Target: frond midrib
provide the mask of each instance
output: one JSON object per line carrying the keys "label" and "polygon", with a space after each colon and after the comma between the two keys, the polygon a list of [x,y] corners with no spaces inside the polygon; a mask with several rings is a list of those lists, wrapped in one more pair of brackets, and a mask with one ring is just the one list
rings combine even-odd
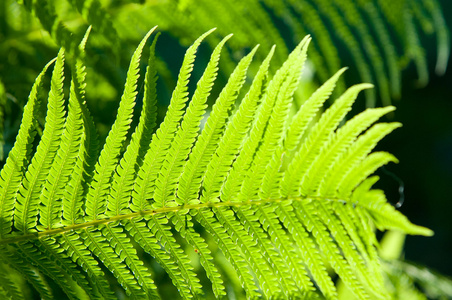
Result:
{"label": "frond midrib", "polygon": [[[282,198],[251,200],[239,201],[209,202],[169,207],[164,207],[147,210],[97,219],[92,221],[75,224],[38,232],[21,235],[12,233],[9,238],[0,239],[0,245],[3,245],[47,237],[74,231],[102,225],[124,220],[129,220],[146,216],[151,216],[172,213],[177,213],[185,210],[195,210],[199,211],[204,208],[237,207],[258,205],[264,205],[270,203],[279,203],[287,201],[304,201],[315,200],[327,202],[337,202],[344,205],[350,202],[351,205],[351,199],[343,199],[335,197],[307,196],[301,196],[299,197],[290,197]],[[353,203],[354,208],[360,206],[360,203]]]}

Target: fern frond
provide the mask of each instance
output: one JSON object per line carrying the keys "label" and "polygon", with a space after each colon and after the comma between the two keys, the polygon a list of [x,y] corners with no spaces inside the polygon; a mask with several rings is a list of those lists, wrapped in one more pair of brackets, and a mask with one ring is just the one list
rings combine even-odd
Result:
{"label": "fern frond", "polygon": [[69,181],[72,172],[78,156],[84,130],[81,105],[80,100],[77,96],[75,91],[74,82],[72,82],[71,93],[69,98],[68,111],[68,115],[64,127],[64,131],[61,137],[61,145],[56,154],[55,159],[50,170],[40,196],[40,223],[44,229],[49,229],[62,224],[57,224],[61,218],[62,199],[64,192],[64,188]]}
{"label": "fern frond", "polygon": [[[203,196],[208,199],[213,199],[220,195],[220,188],[225,178],[227,172],[240,147],[251,124],[251,118],[256,111],[259,96],[262,92],[263,82],[268,69],[268,65],[273,54],[272,50],[269,55],[263,63],[249,91],[225,132],[224,136],[217,149],[216,154],[208,165],[203,186],[205,186]],[[281,282],[283,289],[289,294],[296,290],[295,283],[288,274],[287,269],[279,256],[274,254],[274,249],[266,234],[260,227],[253,223],[258,220],[252,208],[242,209],[237,208],[235,211],[243,226],[250,236],[259,241],[257,245],[264,257],[270,264],[276,268],[277,281]],[[235,185],[240,178],[231,174],[236,175],[239,168],[230,169],[229,177],[235,179]],[[294,262],[293,255],[285,255],[285,257],[291,262],[294,269],[298,270],[300,268]],[[228,193],[224,193],[222,196],[223,201],[228,200]],[[303,274],[297,277],[299,283],[303,282]],[[283,236],[276,235],[280,240],[284,241]],[[300,284],[301,286],[306,287],[306,284]],[[277,245],[281,244],[278,240]],[[226,189],[228,185],[223,186]]]}
{"label": "fern frond", "polygon": [[368,299],[369,297],[368,293],[366,292],[362,282],[358,280],[350,264],[345,260],[344,256],[351,252],[347,252],[342,256],[339,248],[337,244],[329,234],[329,231],[325,224],[320,219],[318,214],[314,213],[315,209],[314,203],[308,201],[305,203],[299,202],[295,203],[298,218],[302,220],[304,226],[313,235],[318,246],[327,258],[329,263],[344,282],[353,290],[355,295],[362,299]]}
{"label": "fern frond", "polygon": [[230,235],[227,234],[224,227],[215,217],[213,212],[208,209],[198,211],[196,219],[212,236],[216,243],[220,248],[227,259],[234,269],[242,287],[245,291],[248,297],[253,298],[261,296],[256,287],[253,276],[248,267],[243,254],[233,241]]}
{"label": "fern frond", "polygon": [[347,152],[346,154],[341,157],[341,162],[336,162],[330,169],[329,175],[319,188],[320,193],[324,193],[326,195],[335,195],[337,192],[345,176],[364,159],[375,146],[378,141],[379,141],[385,136],[402,125],[399,123],[392,123],[386,124],[382,124],[377,124],[370,128],[367,132],[360,136]]}
{"label": "fern frond", "polygon": [[[283,283],[283,291],[287,298],[300,294],[308,297],[314,289],[312,282],[304,265],[300,253],[294,249],[292,240],[281,225],[276,212],[277,205],[269,205],[256,209],[250,208],[247,215],[254,215],[261,224],[265,232],[269,236],[256,236],[259,245],[264,245],[269,237],[272,243],[268,243],[269,248],[264,252],[265,257],[270,264],[275,266],[277,276],[279,281]],[[237,210],[237,214],[243,213],[244,209]],[[247,230],[250,235],[254,236],[251,230]],[[246,222],[253,224],[247,217]],[[281,258],[285,262],[280,262]],[[265,255],[268,251],[269,254]]]}
{"label": "fern frond", "polygon": [[172,254],[172,258],[177,264],[181,275],[185,281],[190,294],[196,299],[202,295],[202,291],[201,286],[188,257],[177,242],[171,232],[170,227],[166,225],[168,222],[167,218],[163,216],[152,216],[147,226],[154,225],[155,229],[154,233],[158,238],[167,251]]}
{"label": "fern frond", "polygon": [[409,234],[417,234],[427,236],[433,235],[432,231],[423,227],[414,225],[408,221],[409,220],[392,206],[390,204],[383,200],[384,194],[379,190],[370,190],[365,196],[361,196],[362,191],[357,189],[353,195],[351,200],[358,201],[358,194],[360,197],[358,202],[361,206],[361,200],[363,206],[366,210],[366,213],[371,217],[378,229],[391,229],[400,230]]}
{"label": "fern frond", "polygon": [[[160,286],[156,275],[167,274],[183,299],[200,299],[212,294],[218,298],[229,297],[232,290],[245,293],[247,298],[338,299],[338,293],[328,266],[359,299],[387,299],[373,225],[381,230],[394,229],[413,234],[430,235],[430,230],[413,224],[387,202],[383,191],[372,189],[378,178],[370,176],[381,166],[398,160],[387,152],[372,152],[378,141],[398,127],[400,123],[374,123],[394,107],[368,109],[347,121],[343,121],[359,93],[373,85],[361,84],[349,88],[327,109],[321,113],[325,101],[330,97],[345,69],[340,70],[314,93],[291,118],[287,118],[300,78],[311,37],[303,39],[270,80],[273,48],[260,66],[247,92],[242,92],[249,68],[257,51],[257,46],[240,61],[220,93],[204,126],[200,127],[217,73],[222,49],[231,36],[227,36],[217,44],[189,103],[188,85],[198,46],[212,31],[206,32],[187,50],[166,116],[156,132],[152,134],[157,119],[156,102],[155,38],[150,48],[150,56],[144,82],[144,103],[139,122],[126,147],[137,91],[141,55],[152,28],[141,42],[132,57],[117,117],[100,154],[97,153],[97,135],[85,102],[85,80],[84,49],[89,31],[77,49],[80,53],[73,65],[67,118],[65,114],[63,87],[63,51],[59,53],[53,73],[43,136],[33,154],[32,148],[39,108],[38,94],[47,66],[37,79],[31,93],[17,141],[1,173],[1,210],[0,269],[16,269],[44,299],[53,298],[51,287],[57,285],[70,299],[101,298],[159,299],[167,296],[165,288]],[[7,276],[0,284],[0,295],[18,295]],[[234,112],[234,104],[242,93],[245,97]]]}
{"label": "fern frond", "polygon": [[138,299],[144,297],[145,293],[142,289],[137,280],[129,270],[118,253],[115,252],[113,247],[110,247],[108,239],[103,235],[101,230],[94,228],[94,230],[84,230],[76,234],[82,236],[83,244],[88,247],[91,253],[98,257],[107,268],[111,271],[123,288],[129,297]]}
{"label": "fern frond", "polygon": [[[259,197],[268,198],[272,196],[268,188],[267,181],[275,183],[277,179],[271,176],[268,180],[266,177],[270,172],[278,169],[282,153],[278,152],[278,147],[282,140],[284,132],[287,126],[285,119],[289,111],[292,100],[293,94],[298,84],[302,69],[306,58],[306,52],[311,38],[305,38],[291,54],[285,63],[290,67],[286,70],[287,74],[282,73],[283,77],[281,77],[282,81],[276,80],[277,84],[281,84],[279,94],[273,93],[272,88],[276,91],[270,82],[267,95],[265,96],[276,99],[270,101],[274,103],[270,117],[266,126],[266,130],[263,136],[263,143],[256,152],[253,162],[246,178],[239,198],[254,199],[259,192]],[[269,160],[272,163],[266,166]],[[282,70],[285,69],[283,64]]]}
{"label": "fern frond", "polygon": [[[183,162],[187,157],[197,134],[199,124],[207,106],[205,103],[209,94],[217,74],[220,52],[224,44],[231,36],[231,35],[224,38],[218,45],[213,52],[211,58],[207,67],[198,83],[198,86],[188,107],[181,124],[181,128],[172,143],[172,148],[177,150],[176,155],[170,151],[163,167],[163,171],[160,175],[158,180],[156,194],[156,200],[163,196],[167,193],[172,193],[171,199],[176,197],[175,193],[171,191],[171,186],[176,186],[179,177],[184,165]],[[217,297],[224,295],[224,287],[221,278],[219,278],[217,269],[212,262],[213,259],[205,241],[196,232],[191,229],[193,223],[188,220],[186,215],[176,214],[172,219],[177,230],[181,232],[182,236],[197,250],[202,264],[206,271],[207,275],[212,282],[212,286],[214,293]],[[163,191],[159,193],[162,188],[162,180],[163,186],[167,192]],[[167,182],[171,176],[173,182]]]}
{"label": "fern frond", "polygon": [[307,231],[297,217],[290,202],[286,204],[280,204],[276,211],[280,219],[291,235],[299,249],[301,257],[308,270],[309,270],[313,279],[318,285],[320,290],[326,298],[331,298],[333,299],[337,297],[336,289],[332,280],[328,273],[320,253],[316,251],[317,247],[314,241],[309,235]]}
{"label": "fern frond", "polygon": [[137,135],[141,137],[140,142],[139,153],[137,159],[138,166],[141,166],[146,153],[149,148],[149,142],[152,138],[152,134],[157,124],[157,81],[158,77],[156,65],[157,65],[157,60],[155,54],[156,43],[160,34],[158,32],[151,46],[150,51],[144,86],[144,92],[142,112],[137,130]]}
{"label": "fern frond", "polygon": [[60,266],[53,262],[54,257],[53,257],[43,249],[38,248],[34,243],[19,243],[14,245],[14,249],[9,249],[9,251],[14,253],[14,255],[22,257],[23,261],[35,266],[39,269],[39,271],[50,278],[60,286],[70,299],[86,298],[83,293],[73,280],[73,279],[68,277],[66,271]]}
{"label": "fern frond", "polygon": [[[59,275],[67,274],[64,279],[62,275],[62,280],[66,280],[70,284],[66,287],[71,290],[76,295],[75,299],[87,299],[89,294],[93,293],[90,283],[86,278],[84,273],[81,273],[71,259],[66,253],[61,253],[60,245],[51,236],[34,242],[34,250],[32,255],[34,259],[38,258],[42,263],[48,265],[50,271],[53,261],[53,264],[58,266],[62,271],[58,271]],[[23,251],[26,247],[22,247]]]}
{"label": "fern frond", "polygon": [[328,214],[329,205],[326,205],[320,201],[318,201],[313,203],[319,217],[329,230],[334,239],[340,247],[346,259],[350,265],[354,267],[354,272],[360,282],[363,282],[373,297],[383,299],[387,298],[384,291],[384,285],[382,275],[380,272],[372,273],[372,266],[377,262],[369,261],[365,261],[366,254],[361,254],[359,247],[355,246],[352,237],[358,238],[357,241],[361,240],[356,234],[354,235],[353,227],[345,227],[342,222],[339,221],[338,216],[339,214],[336,210],[336,215],[332,214]]}
{"label": "fern frond", "polygon": [[[246,139],[246,143],[242,145],[247,133],[251,126],[255,115],[259,107],[259,102],[264,90],[268,75],[268,71],[269,65],[274,53],[273,48],[272,49],[262,64],[252,84],[248,93],[230,125],[226,130],[224,138],[222,140],[217,152],[221,153],[222,148],[227,148],[229,153],[233,153],[234,150],[238,151],[242,146],[242,151],[232,163],[232,168],[229,173],[221,190],[221,198],[225,201],[229,201],[233,199],[239,191],[244,174],[247,166],[251,161],[255,145],[250,146],[247,147],[250,139]],[[228,134],[233,136],[234,132],[237,137],[241,137],[237,134],[240,132],[242,136],[242,140],[237,139],[238,144],[235,149],[232,147],[233,141],[228,141]],[[210,162],[208,172],[213,172],[209,170],[216,164],[214,162]],[[213,161],[220,161],[221,156],[217,159],[215,156]],[[236,125],[234,123],[242,121],[243,123]],[[244,112],[242,115],[242,108]]]}
{"label": "fern frond", "polygon": [[108,224],[102,229],[102,233],[108,240],[110,245],[114,247],[121,260],[124,261],[138,282],[140,287],[144,291],[147,298],[152,299],[160,299],[154,282],[150,276],[151,275],[148,269],[143,266],[143,262],[137,256],[136,250],[131,243],[130,239],[126,235],[121,227]]}
{"label": "fern frond", "polygon": [[214,295],[218,298],[226,295],[224,284],[218,269],[215,264],[213,259],[211,250],[209,248],[207,243],[202,236],[193,229],[194,224],[191,220],[191,216],[186,214],[175,214],[175,216],[171,219],[177,231],[179,231],[181,235],[195,250],[199,257],[200,262],[205,271],[207,276],[212,284],[212,288]]}
{"label": "fern frond", "polygon": [[387,107],[385,108],[369,109],[353,118],[338,130],[335,136],[320,150],[320,154],[317,159],[312,162],[311,166],[309,166],[310,170],[306,171],[311,175],[307,179],[303,181],[301,188],[304,193],[315,194],[318,188],[321,184],[325,175],[328,173],[329,169],[345,151],[349,148],[359,135],[371,125],[376,122],[379,118],[395,109],[394,107]]}
{"label": "fern frond", "polygon": [[240,228],[240,224],[234,215],[234,213],[228,209],[223,207],[213,210],[221,225],[226,229],[227,233],[231,236],[233,241],[241,250],[249,267],[254,272],[263,293],[267,297],[273,296],[280,297],[282,293],[280,282],[277,277],[276,270],[272,269],[268,262],[266,262],[263,256],[260,252],[258,246],[250,234],[249,235]]}
{"label": "fern frond", "polygon": [[[304,62],[307,45],[309,40],[304,39],[285,63],[281,70],[286,70],[278,73],[268,87],[269,92],[276,86],[280,86],[282,93],[278,95],[269,93],[265,95],[263,106],[267,103],[260,116],[268,119],[267,130],[264,143],[260,146],[243,186],[256,190],[248,195],[242,197],[247,199],[256,197],[260,179],[264,180],[259,196],[264,199],[271,196],[265,190],[268,183],[265,179],[274,184],[278,180],[267,179],[271,177],[266,170],[278,171],[279,167],[272,166],[272,162],[277,161],[273,159],[266,169],[264,162],[271,159],[272,149],[275,149],[281,139],[284,126],[283,118],[286,114],[294,89],[290,87],[296,85]],[[270,205],[264,207],[244,209],[236,208],[235,210],[249,235],[253,237],[270,265],[277,265],[275,274],[282,285],[284,292],[288,297],[297,291],[295,281],[302,289],[302,294],[312,290],[312,285],[305,270],[299,263],[299,256],[287,247],[290,243],[289,239],[279,225],[279,221],[274,213],[274,206]],[[268,240],[269,236],[278,250],[284,255],[292,269],[280,261],[279,256],[274,254],[272,245]],[[268,231],[268,235],[257,226],[252,224],[259,220],[262,224],[264,230]],[[257,137],[260,125],[258,120],[256,128],[250,134]],[[269,114],[272,108],[274,113]],[[276,153],[273,157],[280,156]],[[293,277],[289,274],[294,272]]]}
{"label": "fern frond", "polygon": [[284,141],[284,149],[287,151],[293,151],[299,144],[304,133],[308,127],[309,124],[315,116],[318,110],[329,97],[334,89],[340,76],[344,73],[346,69],[344,68],[339,71],[315,91],[312,95],[302,106],[293,118],[293,119],[289,127],[287,135]]}

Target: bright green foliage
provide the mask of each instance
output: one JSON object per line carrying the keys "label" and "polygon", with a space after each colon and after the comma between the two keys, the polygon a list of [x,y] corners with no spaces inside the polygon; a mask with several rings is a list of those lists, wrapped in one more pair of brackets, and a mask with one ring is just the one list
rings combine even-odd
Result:
{"label": "bright green foliage", "polygon": [[[16,228],[25,233],[30,229],[34,230],[37,222],[38,213],[37,212],[40,201],[40,195],[45,181],[48,176],[54,177],[56,172],[52,167],[52,163],[57,153],[61,140],[61,136],[63,132],[65,115],[64,107],[63,80],[64,51],[61,50],[55,64],[51,82],[51,87],[48,100],[48,113],[46,117],[46,123],[48,124],[43,131],[42,137],[35,154],[25,173],[17,195],[17,202],[14,221]],[[47,203],[47,207],[52,210],[53,203]],[[54,218],[47,214],[42,218]],[[52,221],[45,220],[46,224]],[[51,168],[54,172],[50,173]]]}
{"label": "bright green foliage", "polygon": [[[387,231],[382,239],[379,251],[382,262],[382,267],[384,271],[387,284],[387,291],[390,295],[391,299],[416,299],[420,300],[435,299],[448,299],[452,297],[452,280],[434,272],[425,267],[408,262],[403,260],[403,249],[405,238],[405,234],[399,231]],[[348,290],[341,281],[338,285],[338,290],[340,299],[358,300],[349,289]]]}
{"label": "bright green foliage", "polygon": [[[127,80],[125,86],[118,111],[116,120],[106,139],[106,142],[100,154],[93,178],[93,184],[91,185],[86,204],[88,220],[96,220],[99,214],[104,214],[106,209],[106,198],[109,188],[105,185],[110,182],[119,157],[126,139],[126,135],[131,123],[134,105],[137,92],[138,69],[142,51],[148,38],[155,28],[146,35],[132,57],[128,72]],[[134,163],[132,159],[132,168]]]}
{"label": "bright green foliage", "polygon": [[312,95],[291,119],[288,115],[306,59],[311,38],[307,37],[300,42],[273,76],[270,70],[275,48],[271,49],[245,92],[244,84],[259,48],[254,48],[235,67],[204,122],[207,105],[218,72],[222,48],[232,37],[228,36],[218,43],[193,93],[188,88],[194,66],[197,49],[213,30],[206,32],[187,50],[166,116],[156,131],[156,37],[152,44],[144,81],[143,106],[138,125],[131,130],[132,118],[138,92],[140,59],[153,28],[141,42],[132,57],[116,119],[100,152],[94,127],[85,102],[85,47],[87,34],[77,49],[81,56],[74,60],[66,115],[64,88],[64,50],[60,51],[53,71],[44,130],[35,151],[34,146],[43,77],[49,65],[45,67],[33,86],[16,142],[1,173],[0,193],[0,257],[0,295],[14,299],[24,298],[13,276],[21,276],[45,299],[51,299],[54,285],[71,299],[113,299],[127,296],[131,299],[156,299],[173,297],[159,281],[163,272],[167,274],[181,297],[197,299],[217,297],[288,299],[338,298],[333,272],[338,275],[347,288],[359,299],[388,299],[373,226],[381,230],[395,229],[411,234],[432,235],[430,230],[412,224],[387,201],[383,192],[372,188],[378,177],[370,177],[381,165],[398,161],[388,152],[372,152],[378,141],[401,125],[397,123],[374,123],[382,116],[393,111],[393,107],[369,109],[344,122],[358,94],[372,84],[353,85],[328,107],[324,107],[344,70],[339,71]]}

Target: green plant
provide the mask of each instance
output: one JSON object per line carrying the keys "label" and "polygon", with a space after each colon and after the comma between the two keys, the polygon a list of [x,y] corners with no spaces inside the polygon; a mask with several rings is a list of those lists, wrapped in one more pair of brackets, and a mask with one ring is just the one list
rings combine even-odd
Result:
{"label": "green plant", "polygon": [[[139,122],[129,140],[133,112],[137,96],[140,56],[152,29],[142,41],[132,57],[123,94],[115,121],[100,152],[96,132],[85,102],[85,84],[84,47],[88,36],[83,39],[73,64],[68,104],[64,100],[64,49],[60,50],[57,58],[46,66],[33,85],[14,147],[9,153],[0,177],[0,246],[2,278],[0,292],[4,297],[23,298],[28,291],[17,277],[23,277],[45,299],[53,298],[51,287],[57,286],[70,298],[156,298],[165,291],[151,275],[166,273],[183,298],[218,297],[313,298],[318,297],[337,298],[334,272],[358,298],[387,298],[378,255],[374,226],[381,230],[396,229],[412,234],[431,235],[431,230],[412,224],[388,203],[383,192],[371,188],[379,178],[370,175],[382,165],[398,160],[387,152],[371,152],[379,140],[398,127],[400,123],[374,123],[395,107],[368,109],[341,125],[359,92],[372,86],[365,83],[351,87],[322,113],[322,108],[345,69],[340,70],[314,93],[292,117],[290,108],[305,60],[310,38],[303,39],[273,77],[268,71],[274,47],[261,64],[248,90],[242,91],[256,47],[238,63],[211,109],[208,118],[203,122],[209,95],[217,75],[220,53],[229,36],[217,44],[190,100],[188,87],[197,48],[210,31],[204,34],[187,50],[165,118],[156,131],[156,101],[155,38],[152,45],[144,82],[143,103]],[[40,139],[36,137],[45,72],[54,61],[45,126]],[[233,106],[239,97],[243,98],[236,110]]]}
{"label": "green plant", "polygon": [[[236,37],[228,47],[232,53],[223,57],[221,70],[226,74],[233,69],[237,59],[242,56],[243,49],[249,49],[259,43],[266,53],[274,43],[278,45],[274,59],[279,64],[284,61],[290,49],[307,34],[313,35],[313,44],[310,48],[310,60],[315,67],[316,83],[325,81],[343,66],[350,66],[352,70],[347,79],[348,84],[357,82],[356,77],[361,81],[376,84],[376,89],[365,90],[368,107],[381,103],[388,106],[393,98],[399,98],[401,94],[402,71],[412,65],[417,69],[419,85],[424,85],[430,80],[427,55],[432,52],[428,45],[437,44],[436,73],[443,74],[446,70],[450,49],[450,39],[439,0],[408,1],[404,0],[337,0],[333,1],[317,0],[286,0],[282,1],[264,0],[250,0],[198,1],[182,0],[140,1],[132,0],[113,1],[105,0],[63,0],[59,1],[41,0],[4,0],[0,6],[0,38],[4,38],[4,46],[0,48],[0,55],[6,62],[5,66],[15,70],[22,76],[2,78],[15,85],[23,84],[24,78],[35,78],[28,73],[38,71],[39,67],[33,64],[38,58],[32,55],[37,52],[43,61],[55,52],[55,43],[70,52],[90,24],[94,29],[93,49],[90,54],[90,63],[95,66],[96,75],[116,90],[123,78],[117,61],[127,62],[129,51],[150,27],[157,25],[186,46],[204,32],[214,27],[218,28],[219,35],[212,37],[208,42],[213,49],[223,36],[233,32]],[[341,94],[346,86],[344,80],[340,78],[337,89],[337,95]],[[160,60],[159,73],[169,72],[164,60]],[[259,52],[258,59],[264,59]],[[4,76],[6,70],[0,69]],[[165,76],[169,81],[172,76]],[[17,86],[15,92],[20,93]]]}

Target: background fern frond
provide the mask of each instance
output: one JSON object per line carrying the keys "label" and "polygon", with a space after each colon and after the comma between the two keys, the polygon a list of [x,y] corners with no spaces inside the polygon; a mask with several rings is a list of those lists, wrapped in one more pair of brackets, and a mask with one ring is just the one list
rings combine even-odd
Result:
{"label": "background fern frond", "polygon": [[[366,91],[369,106],[373,106],[381,99],[385,105],[389,104],[392,98],[398,98],[401,93],[401,71],[412,61],[418,70],[420,84],[425,84],[428,80],[428,63],[425,57],[426,46],[420,37],[436,33],[438,50],[436,71],[443,72],[447,61],[446,55],[449,51],[449,37],[444,28],[445,23],[438,1],[407,2],[403,1],[361,1],[357,2],[347,1],[330,2],[321,0],[311,1],[252,1],[244,5],[240,1],[230,0],[212,6],[204,1],[192,1],[182,4],[167,2],[139,7],[147,11],[143,15],[152,16],[145,20],[140,18],[139,22],[146,25],[159,24],[187,44],[187,36],[194,38],[209,27],[218,27],[219,33],[226,34],[227,30],[232,30],[236,35],[237,41],[230,46],[235,50],[252,45],[251,40],[255,43],[262,41],[262,48],[267,51],[271,46],[270,41],[276,42],[280,45],[289,45],[306,34],[312,34],[316,42],[313,59],[322,81],[326,79],[341,67],[340,60],[351,59],[362,81],[373,83],[378,87],[378,94],[373,90]],[[277,62],[282,62],[289,51],[287,46],[278,48],[276,58]],[[271,19],[286,23],[279,27],[290,30],[288,34],[284,34],[282,29],[275,28],[272,24]],[[336,50],[344,45],[350,54]],[[344,85],[342,81],[339,85],[338,93],[342,93]],[[198,20],[197,26],[187,26],[193,20]],[[430,24],[428,26],[418,26],[417,22]],[[122,19],[128,19],[129,13],[125,13]],[[268,41],[262,37],[266,34],[269,36]],[[400,13],[405,17],[402,21],[399,17]],[[131,14],[136,14],[136,10],[131,10]]]}

